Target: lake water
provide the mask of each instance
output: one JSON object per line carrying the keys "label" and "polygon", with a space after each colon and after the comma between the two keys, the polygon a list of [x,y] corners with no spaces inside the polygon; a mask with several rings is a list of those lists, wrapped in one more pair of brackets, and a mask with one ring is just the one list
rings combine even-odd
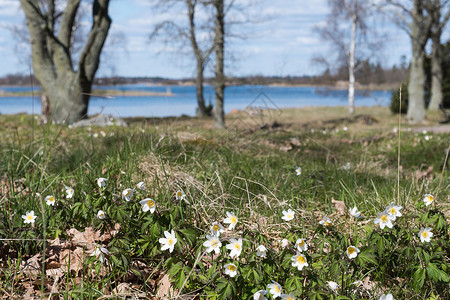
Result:
{"label": "lake water", "polygon": [[[195,87],[191,86],[151,86],[142,84],[138,85],[104,86],[97,88],[155,92],[163,93],[170,90],[175,96],[137,96],[91,97],[88,111],[89,115],[100,113],[109,114],[119,117],[133,117],[137,116],[154,117],[179,116],[183,115],[194,116],[197,105]],[[311,87],[285,87],[258,85],[244,85],[242,86],[228,86],[225,91],[225,114],[235,109],[242,110],[249,106],[264,108],[284,108],[312,106],[347,106],[347,90],[327,90],[323,88]],[[0,114],[32,113],[40,114],[41,110],[40,97],[0,97]],[[355,100],[355,106],[389,106],[391,91],[374,91],[356,91]],[[205,98],[207,105],[211,102],[214,106],[214,87],[207,85],[205,89]],[[17,91],[30,91],[31,87],[0,87],[0,91],[10,92]]]}

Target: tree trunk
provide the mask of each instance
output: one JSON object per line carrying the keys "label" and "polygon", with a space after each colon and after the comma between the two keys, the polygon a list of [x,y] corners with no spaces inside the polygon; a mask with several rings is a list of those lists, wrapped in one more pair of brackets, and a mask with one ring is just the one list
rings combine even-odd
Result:
{"label": "tree trunk", "polygon": [[[70,124],[86,117],[92,84],[99,65],[100,55],[110,27],[111,21],[108,15],[109,0],[94,0],[92,5],[93,17],[93,25],[79,58],[78,69],[74,70],[71,54],[73,39],[73,31],[76,16],[81,0],[74,0],[68,1],[60,16],[59,26],[54,26],[54,0],[49,0],[47,11],[41,4],[39,0],[19,0],[26,16],[26,20],[31,39],[33,69],[36,77],[39,81],[44,92],[48,97],[50,104],[52,120],[57,123],[66,123]],[[54,27],[58,27],[58,33],[54,32]]]}
{"label": "tree trunk", "polygon": [[424,61],[424,48],[430,33],[431,19],[423,15],[423,0],[414,0],[414,7],[412,13],[413,19],[410,25],[410,32],[412,51],[412,58],[410,70],[410,74],[408,88],[408,101],[407,120],[411,123],[418,123],[424,120],[426,113],[424,94],[425,75],[423,63]]}
{"label": "tree trunk", "polygon": [[442,63],[441,50],[441,41],[442,29],[445,25],[448,19],[448,16],[445,16],[441,24],[441,4],[439,0],[435,0],[434,5],[435,6],[431,6],[432,10],[430,13],[432,17],[433,23],[431,38],[432,42],[431,67],[432,82],[431,89],[431,99],[429,104],[428,109],[433,110],[439,109],[439,105],[443,103],[442,85],[442,81],[443,73],[441,63]]}
{"label": "tree trunk", "polygon": [[408,103],[407,118],[410,123],[418,123],[424,120],[426,113],[425,103],[424,98],[424,92],[425,74],[423,65],[424,57],[422,50],[413,51],[413,55],[411,63],[410,71],[410,75],[408,87]]}
{"label": "tree trunk", "polygon": [[203,54],[197,42],[195,24],[195,9],[197,4],[197,0],[187,0],[186,3],[188,9],[189,27],[189,38],[193,49],[197,64],[196,67],[196,93],[198,106],[196,112],[197,116],[206,116],[209,114],[207,113],[204,98],[204,86],[203,88],[204,80],[204,74],[205,62],[207,58],[211,53],[212,49]]}
{"label": "tree trunk", "polygon": [[357,18],[356,11],[355,11],[352,18],[352,32],[350,49],[349,60],[349,81],[348,96],[349,114],[354,114],[355,107],[354,105],[355,75],[354,77],[355,63],[355,55],[356,33],[356,26]]}
{"label": "tree trunk", "polygon": [[442,80],[441,51],[440,36],[433,36],[432,40],[433,40],[432,50],[431,65],[432,82],[431,91],[431,100],[429,104],[428,109],[435,110],[439,109],[439,105],[442,104],[443,99],[442,88]]}
{"label": "tree trunk", "polygon": [[197,66],[196,87],[196,92],[198,107],[197,112],[197,116],[203,117],[208,116],[208,112],[206,111],[206,107],[204,97],[204,85],[203,87],[204,79],[204,74],[203,65],[201,62],[197,61]]}
{"label": "tree trunk", "polygon": [[224,0],[217,0],[213,2],[216,9],[215,32],[215,52],[216,56],[215,77],[215,128],[225,128],[224,107],[224,93],[225,87],[224,64]]}

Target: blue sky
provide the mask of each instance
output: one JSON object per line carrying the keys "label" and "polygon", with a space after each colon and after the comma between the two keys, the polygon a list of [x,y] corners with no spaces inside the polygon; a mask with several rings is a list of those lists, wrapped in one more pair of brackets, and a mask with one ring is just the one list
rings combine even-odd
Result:
{"label": "blue sky", "polygon": [[[258,8],[259,15],[270,16],[266,21],[242,27],[235,30],[247,33],[248,38],[244,40],[234,39],[227,43],[228,49],[235,59],[226,65],[226,74],[230,76],[265,75],[285,76],[314,75],[323,70],[310,62],[315,54],[328,54],[328,48],[313,31],[314,26],[319,26],[325,23],[328,8],[325,0],[279,0],[275,1],[264,1]],[[149,0],[112,0],[110,7],[110,15],[113,20],[110,36],[125,36],[118,44],[105,48],[106,63],[101,65],[98,76],[158,76],[168,78],[181,78],[192,77],[195,72],[190,57],[178,55],[173,47],[166,47],[158,41],[150,43],[148,36],[155,24],[168,18],[184,21],[184,15],[165,13],[154,13]],[[0,76],[16,73],[29,74],[29,64],[18,58],[17,52],[26,52],[15,50],[15,40],[6,26],[23,24],[23,17],[18,0],[0,0],[0,54],[2,58],[0,64]],[[405,33],[388,22],[378,22],[377,28],[381,31],[387,33],[384,50],[379,55],[384,66],[398,64],[402,55],[410,56],[409,38]],[[237,0],[247,2],[252,0]]]}

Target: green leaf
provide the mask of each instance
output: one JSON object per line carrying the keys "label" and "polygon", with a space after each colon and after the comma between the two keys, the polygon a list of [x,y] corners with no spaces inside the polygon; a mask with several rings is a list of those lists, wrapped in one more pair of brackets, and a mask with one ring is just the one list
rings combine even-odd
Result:
{"label": "green leaf", "polygon": [[436,264],[430,263],[429,263],[426,268],[428,276],[434,280],[436,282],[440,281],[449,282],[449,276],[443,271],[438,268]]}
{"label": "green leaf", "polygon": [[414,273],[413,278],[414,280],[413,285],[413,286],[416,291],[420,290],[423,286],[426,274],[426,270],[422,268],[420,268]]}

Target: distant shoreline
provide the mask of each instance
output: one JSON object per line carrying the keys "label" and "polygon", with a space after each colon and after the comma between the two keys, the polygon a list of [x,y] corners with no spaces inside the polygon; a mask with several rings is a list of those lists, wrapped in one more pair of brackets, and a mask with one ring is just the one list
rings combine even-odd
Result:
{"label": "distant shoreline", "polygon": [[[195,86],[195,84],[191,82],[186,82],[181,84],[165,84],[167,85],[156,84],[153,86],[166,86],[169,88],[164,92],[159,92],[143,91],[138,89],[125,91],[116,89],[96,89],[92,91],[91,96],[107,97],[111,96],[132,97],[172,97],[176,95],[170,91],[170,86]],[[304,84],[277,83],[261,84],[270,87],[312,87],[333,90],[347,90],[348,82],[338,82],[334,85],[326,85]],[[30,96],[40,97],[42,93],[41,90],[21,92],[5,92],[1,87],[25,87],[28,85],[0,85],[0,98],[11,97],[32,97]],[[392,90],[398,87],[396,84],[388,84],[374,85],[376,84],[365,85],[355,84],[355,90],[364,90],[371,91],[380,90],[384,91],[388,90]],[[241,86],[237,84],[232,84],[228,86]],[[152,84],[145,83],[149,86],[152,86]],[[119,86],[128,85],[126,84],[120,84]],[[114,86],[106,85],[110,88]],[[246,86],[250,84],[242,84]]]}
{"label": "distant shoreline", "polygon": [[[134,97],[150,97],[154,96],[155,97],[159,96],[172,97],[176,95],[169,90],[165,92],[154,92],[134,90],[135,91],[127,91],[108,89],[109,90],[97,89],[91,92],[90,95],[92,96],[107,97],[111,96]],[[5,97],[30,97],[32,96],[39,97],[42,95],[42,91],[40,90],[32,92],[31,91],[23,92],[6,92],[2,91],[0,86],[0,98]]]}

